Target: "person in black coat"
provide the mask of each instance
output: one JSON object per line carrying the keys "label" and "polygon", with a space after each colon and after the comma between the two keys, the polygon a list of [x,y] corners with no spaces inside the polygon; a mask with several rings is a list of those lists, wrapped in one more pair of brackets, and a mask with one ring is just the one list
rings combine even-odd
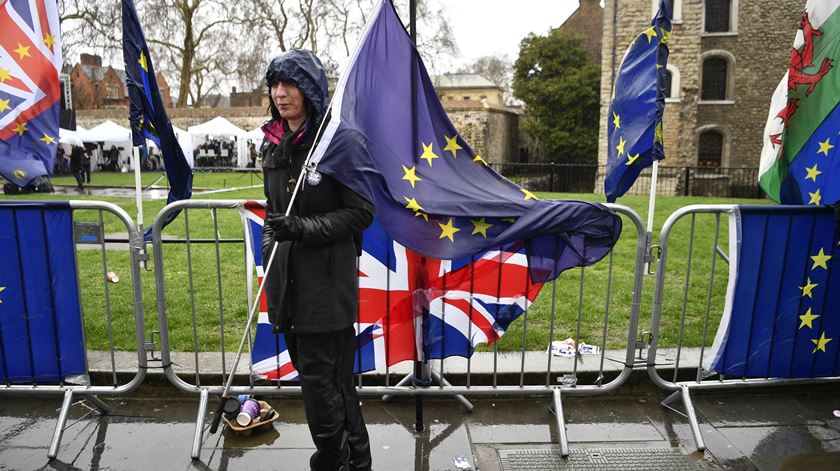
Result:
{"label": "person in black coat", "polygon": [[262,127],[265,137],[261,145],[266,201],[266,215],[262,245],[263,260],[267,264],[275,243],[277,250],[267,276],[266,288],[269,316],[275,331],[284,333],[292,362],[299,374],[307,419],[313,441],[317,449],[310,461],[312,470],[369,470],[371,466],[370,443],[353,381],[353,365],[355,350],[355,327],[358,299],[358,257],[361,253],[361,233],[373,221],[373,207],[367,200],[334,179],[308,168],[302,180],[289,216],[285,216],[297,179],[315,141],[318,127],[325,118],[327,103],[327,79],[320,61],[312,52],[294,49],[275,58],[269,64],[266,75],[272,119]]}
{"label": "person in black coat", "polygon": [[84,147],[73,145],[70,156],[70,169],[77,182],[76,191],[82,191],[84,186],[83,171]]}

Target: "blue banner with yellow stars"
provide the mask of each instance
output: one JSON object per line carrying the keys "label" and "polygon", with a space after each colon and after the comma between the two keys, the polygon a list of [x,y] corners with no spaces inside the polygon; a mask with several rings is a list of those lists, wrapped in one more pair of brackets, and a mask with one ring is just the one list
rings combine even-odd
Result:
{"label": "blue banner with yellow stars", "polygon": [[78,382],[73,376],[87,374],[80,297],[80,289],[77,274],[71,210],[68,202],[24,202],[0,201],[0,310],[0,383],[52,383],[62,381]]}
{"label": "blue banner with yellow stars", "polygon": [[706,367],[715,372],[733,377],[766,378],[804,378],[840,376],[840,268],[837,268],[840,250],[836,219],[831,209],[797,206],[740,206],[733,214],[730,224],[730,273],[725,310]]}
{"label": "blue banner with yellow stars", "polygon": [[664,159],[662,128],[662,118],[664,110],[667,60],[669,55],[668,44],[671,33],[671,14],[669,0],[660,0],[659,9],[649,28],[636,37],[627,50],[616,75],[612,100],[608,113],[608,141],[607,168],[604,185],[607,201],[613,202],[631,187],[643,169],[651,166],[654,160]]}
{"label": "blue banner with yellow stars", "polygon": [[[173,128],[164,108],[155,73],[133,0],[123,0],[122,5],[123,35],[123,50],[125,63],[126,81],[130,102],[129,117],[135,146],[145,147],[147,138],[155,142],[161,151],[170,188],[167,203],[191,198],[193,176],[191,168],[176,138]],[[177,212],[171,214],[164,223],[164,226],[176,218]],[[144,234],[147,241],[151,239],[151,227]]]}
{"label": "blue banner with yellow stars", "polygon": [[567,268],[593,264],[607,254],[620,235],[621,219],[611,210],[599,204],[574,201],[544,201],[491,169],[483,158],[474,152],[448,119],[420,57],[390,2],[380,1],[363,33],[361,41],[335,91],[331,118],[313,155],[309,181],[318,181],[317,172],[328,174],[370,200],[384,228],[394,240],[426,256],[443,259],[459,259],[516,241],[525,241],[532,275],[536,282],[551,279]]}
{"label": "blue banner with yellow stars", "polygon": [[808,139],[800,151],[794,158],[790,164],[787,175],[781,186],[781,202],[788,204],[802,204],[815,205],[836,204],[840,199],[840,156],[833,143],[840,142],[837,138],[840,127],[840,101]]}

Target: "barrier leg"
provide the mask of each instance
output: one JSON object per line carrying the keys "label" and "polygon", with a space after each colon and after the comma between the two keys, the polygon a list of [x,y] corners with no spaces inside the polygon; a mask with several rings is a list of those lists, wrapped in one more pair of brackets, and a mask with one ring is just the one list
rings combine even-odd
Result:
{"label": "barrier leg", "polygon": [[561,389],[556,387],[553,391],[553,399],[556,423],[560,445],[561,457],[569,457],[569,447],[562,405]]}
{"label": "barrier leg", "polygon": [[[407,384],[412,381],[413,376],[412,374],[408,374],[393,387],[398,387],[403,386]],[[390,401],[393,397],[393,395],[383,395],[382,398],[382,402],[386,402]]]}
{"label": "barrier leg", "polygon": [[66,390],[64,396],[58,420],[48,452],[48,458],[52,460],[56,458],[60,444],[69,411],[72,404],[73,392],[72,390]]}
{"label": "barrier leg", "polygon": [[207,389],[201,389],[199,407],[196,422],[196,426],[193,445],[191,455],[191,459],[198,459],[200,455],[201,445],[203,437],[203,431],[207,410],[208,398],[209,394]]}
{"label": "barrier leg", "polygon": [[[462,395],[455,395],[454,397],[462,406],[465,410],[469,412],[473,410],[474,408],[473,404],[469,401]],[[433,380],[437,382],[440,385],[447,386],[447,387],[452,385],[438,373],[433,370],[431,373]]]}
{"label": "barrier leg", "polygon": [[[687,418],[689,422],[694,440],[697,447],[698,451],[705,451],[705,445],[693,405],[690,395],[690,388],[687,386],[681,386],[680,389],[675,391],[660,403],[661,405]],[[678,399],[682,399],[685,410],[685,414],[668,405]]]}
{"label": "barrier leg", "polygon": [[95,395],[91,395],[86,397],[86,401],[92,403],[98,410],[101,415],[105,415],[109,414],[113,409],[105,403]]}

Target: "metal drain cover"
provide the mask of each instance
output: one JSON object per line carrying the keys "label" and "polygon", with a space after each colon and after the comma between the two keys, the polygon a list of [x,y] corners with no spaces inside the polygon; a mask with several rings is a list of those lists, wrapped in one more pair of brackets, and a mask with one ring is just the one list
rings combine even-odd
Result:
{"label": "metal drain cover", "polygon": [[594,449],[571,449],[569,457],[565,459],[560,456],[559,449],[514,449],[498,450],[503,470],[508,471],[571,470],[689,470],[693,471],[704,469],[696,461],[689,456],[682,454],[678,449],[668,448],[616,448]]}

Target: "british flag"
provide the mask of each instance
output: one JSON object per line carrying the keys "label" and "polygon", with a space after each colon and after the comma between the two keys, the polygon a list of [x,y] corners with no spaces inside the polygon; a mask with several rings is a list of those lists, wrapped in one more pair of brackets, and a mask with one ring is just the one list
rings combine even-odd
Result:
{"label": "british flag", "polygon": [[[403,361],[443,358],[451,356],[469,357],[479,343],[492,345],[530,305],[539,293],[542,285],[530,282],[527,260],[523,248],[516,245],[458,260],[439,260],[423,256],[406,248],[389,238],[377,220],[363,235],[363,253],[359,260],[359,301],[355,369],[357,373],[383,369]],[[274,335],[268,321],[266,300],[263,295],[252,353],[252,372],[264,378],[290,380],[298,376],[291,362],[282,335]],[[246,246],[254,261],[258,282],[262,280],[263,270],[260,249],[264,211],[262,203],[249,201],[240,209],[247,233]]]}
{"label": "british flag", "polygon": [[60,94],[59,71],[62,63],[58,13],[56,2],[48,0],[0,0],[0,97],[0,175],[19,186],[24,186],[38,176],[47,175],[51,176],[58,143]]}

